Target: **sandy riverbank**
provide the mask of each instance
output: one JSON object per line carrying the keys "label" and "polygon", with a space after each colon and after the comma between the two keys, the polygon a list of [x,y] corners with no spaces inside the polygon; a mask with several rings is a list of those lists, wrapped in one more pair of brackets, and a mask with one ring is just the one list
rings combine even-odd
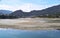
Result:
{"label": "sandy riverbank", "polygon": [[60,23],[59,22],[57,23],[53,22],[55,23],[48,23],[48,21],[53,20],[60,20],[60,18],[22,18],[20,19],[0,19],[0,28],[11,28],[16,29],[29,30],[51,30],[56,29],[60,29]]}

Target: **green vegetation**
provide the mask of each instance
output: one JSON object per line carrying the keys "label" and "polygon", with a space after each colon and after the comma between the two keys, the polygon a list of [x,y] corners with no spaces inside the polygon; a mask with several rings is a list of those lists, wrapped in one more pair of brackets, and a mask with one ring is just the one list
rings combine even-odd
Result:
{"label": "green vegetation", "polygon": [[[35,17],[42,18],[60,18],[60,12],[59,14],[57,13],[53,14],[45,14],[37,16],[31,17],[32,18],[37,18]],[[0,15],[0,19],[10,19],[19,18],[17,16],[11,15]],[[20,18],[23,16],[19,17]],[[27,17],[26,16],[26,18],[27,18]]]}
{"label": "green vegetation", "polygon": [[0,19],[12,19],[16,18],[16,16],[4,15],[0,15]]}
{"label": "green vegetation", "polygon": [[60,14],[49,14],[47,15],[47,14],[40,16],[36,16],[38,17],[43,18],[60,18]]}

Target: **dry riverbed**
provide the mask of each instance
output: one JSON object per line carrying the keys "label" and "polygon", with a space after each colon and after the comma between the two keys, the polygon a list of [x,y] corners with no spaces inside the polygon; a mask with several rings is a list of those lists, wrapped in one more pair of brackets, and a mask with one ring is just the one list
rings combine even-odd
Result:
{"label": "dry riverbed", "polygon": [[[56,30],[54,29],[60,29],[60,22],[57,22],[60,21],[60,18],[21,18],[19,19],[0,19],[0,28],[11,28],[15,29],[28,30],[54,30],[52,29]],[[55,21],[54,22],[54,20],[55,20]],[[58,21],[56,21],[56,20],[57,20]]]}

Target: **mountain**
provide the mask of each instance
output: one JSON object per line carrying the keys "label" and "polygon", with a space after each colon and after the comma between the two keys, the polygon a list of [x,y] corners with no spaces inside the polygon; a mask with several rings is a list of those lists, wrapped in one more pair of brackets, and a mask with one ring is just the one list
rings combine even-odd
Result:
{"label": "mountain", "polygon": [[34,15],[39,15],[37,16],[42,15],[50,14],[48,15],[52,14],[50,15],[56,14],[60,14],[60,5],[55,6],[51,7],[41,10],[36,10],[29,12]]}
{"label": "mountain", "polygon": [[10,14],[11,16],[15,16],[19,18],[24,17],[35,17],[43,15],[43,16],[46,15],[53,15],[60,14],[60,5],[56,5],[56,6],[51,7],[41,10],[34,10],[30,12],[23,12],[22,10],[18,10]]}
{"label": "mountain", "polygon": [[19,18],[22,18],[29,17],[29,12],[23,12],[22,10],[18,10],[10,14],[10,16],[15,16]]}
{"label": "mountain", "polygon": [[12,13],[12,11],[6,10],[0,10],[0,15],[2,14],[6,15],[4,14],[8,14]]}

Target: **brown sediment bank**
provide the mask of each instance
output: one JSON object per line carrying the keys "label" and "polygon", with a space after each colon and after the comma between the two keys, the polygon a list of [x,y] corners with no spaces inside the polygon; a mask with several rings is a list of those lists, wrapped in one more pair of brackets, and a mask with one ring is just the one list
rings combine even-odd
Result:
{"label": "brown sediment bank", "polygon": [[51,30],[60,29],[60,23],[57,21],[57,23],[54,22],[50,23],[49,21],[53,20],[60,20],[60,18],[21,18],[19,19],[0,19],[0,28],[10,28],[15,29],[28,30]]}

